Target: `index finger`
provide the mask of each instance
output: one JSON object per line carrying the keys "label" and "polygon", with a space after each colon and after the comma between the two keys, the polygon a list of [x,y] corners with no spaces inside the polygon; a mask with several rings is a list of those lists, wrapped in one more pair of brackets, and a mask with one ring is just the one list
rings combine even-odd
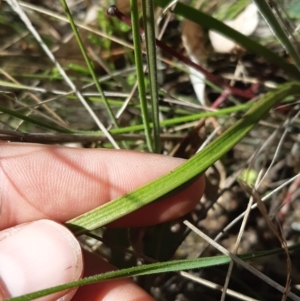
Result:
{"label": "index finger", "polygon": [[[7,143],[0,143],[0,180],[1,208],[0,229],[12,226],[21,223],[44,218],[50,219],[60,222],[64,222],[120,196],[168,172],[184,162],[183,160],[160,155],[140,153],[131,151],[99,149],[79,149],[56,146],[50,146],[31,144]],[[203,192],[204,180],[200,178],[186,189],[177,194],[159,202],[155,202],[115,222],[116,225],[137,226],[143,226],[157,223],[181,216],[191,210],[199,200]]]}

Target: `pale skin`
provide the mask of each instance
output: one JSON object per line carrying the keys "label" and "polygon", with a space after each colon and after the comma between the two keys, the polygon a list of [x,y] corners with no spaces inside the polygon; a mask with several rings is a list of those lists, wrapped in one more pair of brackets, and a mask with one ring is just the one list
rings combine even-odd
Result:
{"label": "pale skin", "polygon": [[[185,161],[160,155],[146,154],[128,151],[80,149],[30,144],[2,143],[0,145],[0,191],[1,195],[0,238],[0,279],[9,279],[4,284],[0,282],[0,300],[15,295],[59,284],[51,282],[55,275],[61,274],[60,269],[66,274],[61,282],[68,282],[78,279],[83,276],[98,274],[115,268],[97,258],[97,263],[91,254],[84,254],[83,265],[81,252],[74,237],[62,225],[47,221],[41,221],[24,225],[29,222],[47,219],[61,224],[79,215],[128,192],[172,170]],[[204,179],[201,177],[186,189],[161,201],[149,205],[117,221],[113,222],[113,226],[146,226],[156,224],[176,218],[183,215],[193,209],[201,197],[204,187]],[[73,297],[75,291],[66,292],[44,298],[43,300],[56,300],[63,295],[67,295],[65,300],[122,300],[147,301],[154,300],[148,294],[136,285],[129,278],[101,283],[80,288]],[[24,277],[24,285],[19,288],[18,293],[9,290],[10,274],[15,266],[17,275],[27,274],[31,277]],[[21,225],[16,233],[6,229],[17,226]],[[43,283],[38,285],[35,281],[35,268],[37,272],[36,278]],[[42,281],[40,269],[45,275],[45,281]],[[43,245],[45,250],[35,251]],[[60,258],[57,267],[55,258]],[[42,268],[37,265],[40,259]],[[8,265],[7,271],[2,266]],[[33,257],[32,263],[29,256]],[[59,256],[54,253],[58,252]]]}

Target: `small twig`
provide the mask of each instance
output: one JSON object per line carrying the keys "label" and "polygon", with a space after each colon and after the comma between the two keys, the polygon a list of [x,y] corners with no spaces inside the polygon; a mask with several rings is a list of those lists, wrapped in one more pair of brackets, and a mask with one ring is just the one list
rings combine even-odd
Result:
{"label": "small twig", "polygon": [[[236,254],[241,241],[249,216],[251,211],[251,207],[254,201],[254,198],[251,196],[248,203],[247,208],[245,211],[245,214],[241,225],[239,231],[238,236],[235,243],[233,251],[235,255]],[[228,288],[229,283],[234,263],[232,260],[229,265],[228,269],[224,286],[224,289],[222,293],[221,301],[224,301],[226,296],[226,291]],[[260,173],[256,181],[256,185],[258,185],[262,176],[262,173]]]}
{"label": "small twig", "polygon": [[[240,258],[230,252],[205,234],[194,226],[189,221],[185,220],[184,223],[187,226],[198,235],[218,250],[223,254],[226,255],[249,271],[250,272],[267,283],[274,288],[283,293],[286,293],[286,289],[282,286],[259,271],[248,264]],[[291,298],[292,300],[299,301],[300,297],[289,291],[288,293],[287,291],[287,296]]]}
{"label": "small twig", "polygon": [[[269,173],[269,172],[273,166],[277,159],[281,149],[284,141],[286,137],[290,130],[290,125],[295,121],[298,119],[300,113],[299,110],[291,120],[291,118],[287,118],[284,122],[282,126],[283,127],[279,127],[273,132],[271,136],[275,138],[277,134],[281,128],[284,128],[285,129],[276,148],[276,150],[271,162],[267,170],[264,175],[259,184],[260,185]],[[270,145],[268,144],[267,144],[268,146]]]}
{"label": "small twig", "polygon": [[[61,126],[67,126],[68,124],[57,114],[42,101],[34,94],[30,92],[29,91],[29,96],[39,104],[37,105],[40,105],[48,111],[56,120]],[[19,82],[5,71],[1,68],[0,67],[0,72],[15,84],[17,85],[21,85],[21,83]]]}
{"label": "small twig", "polygon": [[[48,144],[57,143],[82,142],[82,143],[87,142],[106,141],[109,139],[104,135],[96,134],[92,135],[86,134],[66,134],[58,133],[54,134],[50,133],[23,133],[15,131],[8,131],[0,130],[0,141],[22,142],[43,143],[50,143]],[[116,141],[127,140],[137,141],[140,140],[145,140],[145,135],[141,134],[118,134],[116,135],[112,135]],[[171,134],[160,134],[160,139],[163,141],[179,141],[183,139],[183,135]]]}
{"label": "small twig", "polygon": [[[219,241],[228,231],[230,229],[235,225],[245,216],[245,212],[243,212],[226,226],[214,239],[214,241]],[[300,173],[298,173],[298,174],[288,180],[282,184],[261,199],[262,202],[264,202],[268,200],[273,194],[281,190],[281,189],[297,179],[299,176],[300,178]],[[252,210],[257,208],[257,204],[253,204],[251,207],[251,211]]]}
{"label": "small twig", "polygon": [[268,211],[265,205],[262,201],[260,196],[256,189],[251,189],[246,183],[240,182],[243,188],[248,194],[252,196],[252,197],[256,203],[259,210],[269,227],[280,243],[282,247],[285,251],[287,258],[287,271],[286,286],[284,291],[283,294],[282,300],[286,300],[287,295],[290,290],[291,278],[291,261],[288,248],[287,243],[283,236],[282,230],[280,225],[276,219],[272,220],[271,220],[269,216]]}
{"label": "small twig", "polygon": [[294,195],[298,190],[300,186],[300,178],[298,178],[294,180],[288,189],[288,190],[285,197],[283,203],[282,201],[282,206],[278,214],[278,218],[282,223],[286,216],[286,214],[290,208],[293,198]]}
{"label": "small twig", "polygon": [[[182,271],[179,273],[184,277],[193,281],[201,284],[205,286],[206,287],[217,290],[218,291],[224,291],[224,287],[220,286],[220,285],[207,280],[199,277],[197,277],[189,273]],[[226,293],[228,296],[232,296],[237,299],[245,301],[259,301],[259,300],[246,296],[245,295],[235,291],[228,289],[227,288]]]}

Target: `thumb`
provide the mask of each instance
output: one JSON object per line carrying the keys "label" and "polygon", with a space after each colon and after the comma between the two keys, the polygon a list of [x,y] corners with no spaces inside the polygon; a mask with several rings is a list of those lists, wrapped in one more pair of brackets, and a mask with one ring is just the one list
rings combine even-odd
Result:
{"label": "thumb", "polygon": [[[81,277],[83,269],[83,263],[80,245],[72,233],[63,226],[50,220],[40,220],[38,221],[20,225],[0,232],[0,300],[7,298],[14,297],[33,292],[39,290],[77,280]],[[39,299],[45,301],[56,300],[64,296],[64,300],[70,300],[74,294],[76,290],[59,292]]]}

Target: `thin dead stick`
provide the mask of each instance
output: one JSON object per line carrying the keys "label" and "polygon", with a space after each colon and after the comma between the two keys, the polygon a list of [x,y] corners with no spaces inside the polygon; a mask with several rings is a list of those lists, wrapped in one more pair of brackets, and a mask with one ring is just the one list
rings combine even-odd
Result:
{"label": "thin dead stick", "polygon": [[[56,143],[82,142],[83,143],[99,141],[107,141],[108,139],[105,135],[93,134],[95,135],[83,134],[66,134],[58,133],[54,134],[50,133],[24,133],[16,131],[8,130],[0,130],[0,141],[22,142],[43,143],[47,143],[51,144]],[[145,135],[141,134],[120,134],[116,135],[113,135],[113,137],[116,141],[129,140],[136,141],[141,140],[145,140]],[[183,137],[183,135],[162,133],[164,134],[160,134],[160,139],[163,141],[172,141],[179,142]]]}
{"label": "thin dead stick", "polygon": [[[61,126],[67,126],[67,123],[57,114],[50,108],[46,105],[34,94],[30,92],[29,91],[29,96],[34,100],[40,105],[48,111],[56,120]],[[17,85],[21,85],[21,83],[16,80],[16,79],[9,75],[6,71],[1,68],[0,67],[0,72],[11,81],[15,84]]]}
{"label": "thin dead stick", "polygon": [[[98,35],[104,38],[109,39],[114,42],[128,48],[133,49],[133,45],[126,42],[111,35],[109,35],[101,31],[86,25],[83,23],[75,22],[76,26]],[[59,15],[50,10],[28,3],[21,1],[19,3],[21,7],[28,8],[35,11],[49,16],[65,22],[69,23],[69,20],[64,16]],[[4,0],[7,1],[11,1],[9,0]]]}
{"label": "thin dead stick", "polygon": [[174,0],[166,6],[163,11],[163,14],[165,14],[169,11],[170,11],[174,10],[176,5],[178,1],[179,0]]}
{"label": "thin dead stick", "polygon": [[[207,280],[199,277],[197,277],[189,273],[183,271],[179,273],[184,277],[201,284],[209,288],[217,290],[224,291],[224,287],[220,286],[220,285]],[[230,289],[227,289],[226,292],[227,295],[235,297],[237,299],[244,301],[259,301],[259,300],[252,298],[243,294],[237,292]]]}
{"label": "thin dead stick", "polygon": [[269,173],[279,155],[281,149],[284,141],[287,135],[290,131],[290,127],[292,123],[298,119],[300,112],[298,111],[293,118],[288,118],[284,121],[283,125],[277,128],[272,135],[274,138],[281,128],[284,128],[284,131],[276,148],[274,155],[270,164],[264,175],[259,184],[260,185]]}
{"label": "thin dead stick", "polygon": [[[120,118],[120,117],[123,113],[127,107],[129,103],[134,95],[136,91],[138,86],[138,82],[136,81],[129,94],[122,105],[118,112],[117,111],[116,117],[117,119]],[[144,68],[144,72],[146,69],[147,68]]]}
{"label": "thin dead stick", "polygon": [[[237,263],[244,267],[246,269],[253,274],[267,283],[271,286],[276,289],[282,293],[285,293],[286,291],[285,287],[284,287],[279,284],[254,268],[235,255],[231,253],[226,249],[205,234],[194,226],[189,221],[185,220],[184,224],[188,227],[203,239],[214,247],[218,250],[223,254],[229,257]],[[300,297],[289,291],[286,295],[295,301],[300,301]]]}
{"label": "thin dead stick", "polygon": [[284,294],[282,298],[283,301],[287,299],[287,293],[290,289],[291,277],[291,261],[288,248],[287,243],[283,236],[282,229],[280,225],[276,219],[272,220],[271,220],[269,216],[268,211],[265,205],[262,201],[260,196],[256,189],[252,189],[245,183],[241,182],[240,184],[247,193],[252,196],[252,197],[256,203],[259,210],[269,227],[273,233],[279,241],[286,254],[287,258],[287,271],[286,288]]}
{"label": "thin dead stick", "polygon": [[[254,198],[251,196],[248,203],[246,211],[239,231],[238,236],[236,240],[233,252],[236,254],[242,238],[251,210],[251,207],[254,201]],[[229,265],[227,273],[223,292],[222,291],[221,301],[225,301],[226,293],[226,291],[228,288],[229,283],[232,271],[234,265],[234,261],[231,261]],[[256,180],[255,187],[258,185],[262,176],[262,172],[260,172]]]}
{"label": "thin dead stick", "polygon": [[108,139],[117,150],[119,147],[105,127],[101,122],[82,95],[68,76],[46,44],[44,42],[37,31],[32,24],[30,20],[22,9],[17,0],[7,0],[7,2],[15,12],[16,12],[27,27],[27,28],[31,33],[44,51],[48,57],[55,66],[68,85],[78,98],[89,113],[95,122],[102,131],[108,138]]}
{"label": "thin dead stick", "polygon": [[[91,27],[79,22],[75,22],[75,25],[79,28],[81,28],[96,35],[98,35],[104,38],[109,39],[114,42],[118,44],[128,48],[134,50],[134,49],[133,45],[115,37],[111,35],[106,34],[101,31]],[[22,7],[31,9],[32,10],[49,16],[65,22],[69,23],[69,20],[65,17],[54,13],[54,12],[38,6],[27,3],[20,1],[19,3]],[[160,58],[162,57],[158,56],[158,59],[167,64],[171,66],[178,66],[173,62],[165,58]],[[6,1],[10,1],[8,0],[3,0]],[[8,54],[11,55],[11,52]],[[94,85],[94,83],[91,84]]]}
{"label": "thin dead stick", "polygon": [[[246,212],[243,212],[225,227],[214,239],[214,241],[218,241],[227,231],[235,225],[244,217],[245,213]],[[273,194],[279,191],[300,176],[300,173],[299,173],[293,177],[285,182],[281,185],[262,198],[263,203],[264,202],[268,200]],[[257,204],[253,204],[251,207],[251,211],[252,210],[257,208]]]}

